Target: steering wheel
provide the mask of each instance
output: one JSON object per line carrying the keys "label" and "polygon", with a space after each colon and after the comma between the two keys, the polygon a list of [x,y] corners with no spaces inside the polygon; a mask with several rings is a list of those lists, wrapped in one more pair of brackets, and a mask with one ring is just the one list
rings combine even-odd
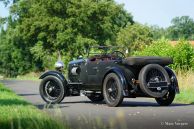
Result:
{"label": "steering wheel", "polygon": [[116,56],[116,58],[121,59],[125,58],[125,57],[124,53],[123,53],[119,51],[114,51],[110,54]]}

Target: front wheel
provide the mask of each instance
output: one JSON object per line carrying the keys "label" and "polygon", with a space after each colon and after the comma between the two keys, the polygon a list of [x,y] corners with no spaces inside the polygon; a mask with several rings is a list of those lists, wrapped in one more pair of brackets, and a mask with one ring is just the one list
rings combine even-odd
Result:
{"label": "front wheel", "polygon": [[160,98],[155,98],[156,102],[161,106],[166,106],[170,105],[173,101],[175,97],[176,92],[174,91],[176,90],[170,90],[164,97]]}
{"label": "front wheel", "polygon": [[115,73],[109,73],[105,78],[104,82],[103,83],[103,95],[106,102],[108,106],[113,107],[119,106],[122,103],[123,99],[123,87],[119,78]]}
{"label": "front wheel", "polygon": [[54,76],[48,76],[42,79],[39,89],[40,93],[40,94],[43,100],[48,103],[54,104],[59,103],[64,99],[66,91],[62,81],[58,78]]}

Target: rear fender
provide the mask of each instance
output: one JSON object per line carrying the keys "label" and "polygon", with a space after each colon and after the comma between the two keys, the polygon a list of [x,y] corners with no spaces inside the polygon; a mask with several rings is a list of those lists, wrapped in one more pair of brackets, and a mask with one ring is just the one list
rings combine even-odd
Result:
{"label": "rear fender", "polygon": [[42,79],[48,76],[54,76],[58,78],[63,82],[64,86],[67,85],[67,81],[63,75],[63,74],[57,71],[46,71],[48,72],[44,72],[39,78],[40,79]]}
{"label": "rear fender", "polygon": [[123,95],[125,96],[129,96],[129,91],[126,79],[122,70],[123,69],[121,69],[117,67],[115,67],[111,68],[110,70],[108,70],[103,79],[103,82],[107,74],[108,75],[110,73],[115,73],[119,78],[123,87]]}
{"label": "rear fender", "polygon": [[164,67],[168,74],[170,78],[173,90],[174,88],[176,92],[177,93],[179,94],[180,93],[179,88],[178,81],[176,75],[172,69],[166,66],[167,67]]}

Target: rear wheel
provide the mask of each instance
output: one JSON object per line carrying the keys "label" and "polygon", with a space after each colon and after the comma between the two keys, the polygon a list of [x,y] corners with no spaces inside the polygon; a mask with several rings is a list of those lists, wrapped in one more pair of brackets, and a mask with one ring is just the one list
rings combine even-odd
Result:
{"label": "rear wheel", "polygon": [[164,97],[160,98],[155,98],[156,102],[161,106],[166,106],[170,105],[173,101],[175,97],[176,92],[174,91],[176,90],[170,90]]}
{"label": "rear wheel", "polygon": [[103,92],[104,98],[108,106],[114,107],[118,106],[122,103],[123,99],[123,87],[119,78],[115,73],[112,73],[108,74],[105,78],[105,79],[103,83]]}
{"label": "rear wheel", "polygon": [[88,98],[89,99],[93,102],[99,102],[104,100],[104,98],[102,94],[101,94],[94,93],[94,94],[89,95],[91,96],[87,96]]}
{"label": "rear wheel", "polygon": [[45,102],[53,104],[58,103],[59,103],[64,99],[65,95],[65,91],[66,91],[62,81],[58,78],[54,76],[48,76],[42,79],[39,89],[40,93],[40,94],[42,98]]}

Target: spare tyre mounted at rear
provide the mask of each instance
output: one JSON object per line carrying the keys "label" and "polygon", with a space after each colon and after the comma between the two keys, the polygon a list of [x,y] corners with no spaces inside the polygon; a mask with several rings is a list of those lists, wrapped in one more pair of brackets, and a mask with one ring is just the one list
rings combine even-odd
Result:
{"label": "spare tyre mounted at rear", "polygon": [[157,64],[150,64],[145,66],[140,70],[139,77],[138,77],[140,85],[140,88],[145,94],[155,98],[160,98],[166,95],[168,92],[170,84],[170,81],[169,76],[165,69],[161,66]]}

